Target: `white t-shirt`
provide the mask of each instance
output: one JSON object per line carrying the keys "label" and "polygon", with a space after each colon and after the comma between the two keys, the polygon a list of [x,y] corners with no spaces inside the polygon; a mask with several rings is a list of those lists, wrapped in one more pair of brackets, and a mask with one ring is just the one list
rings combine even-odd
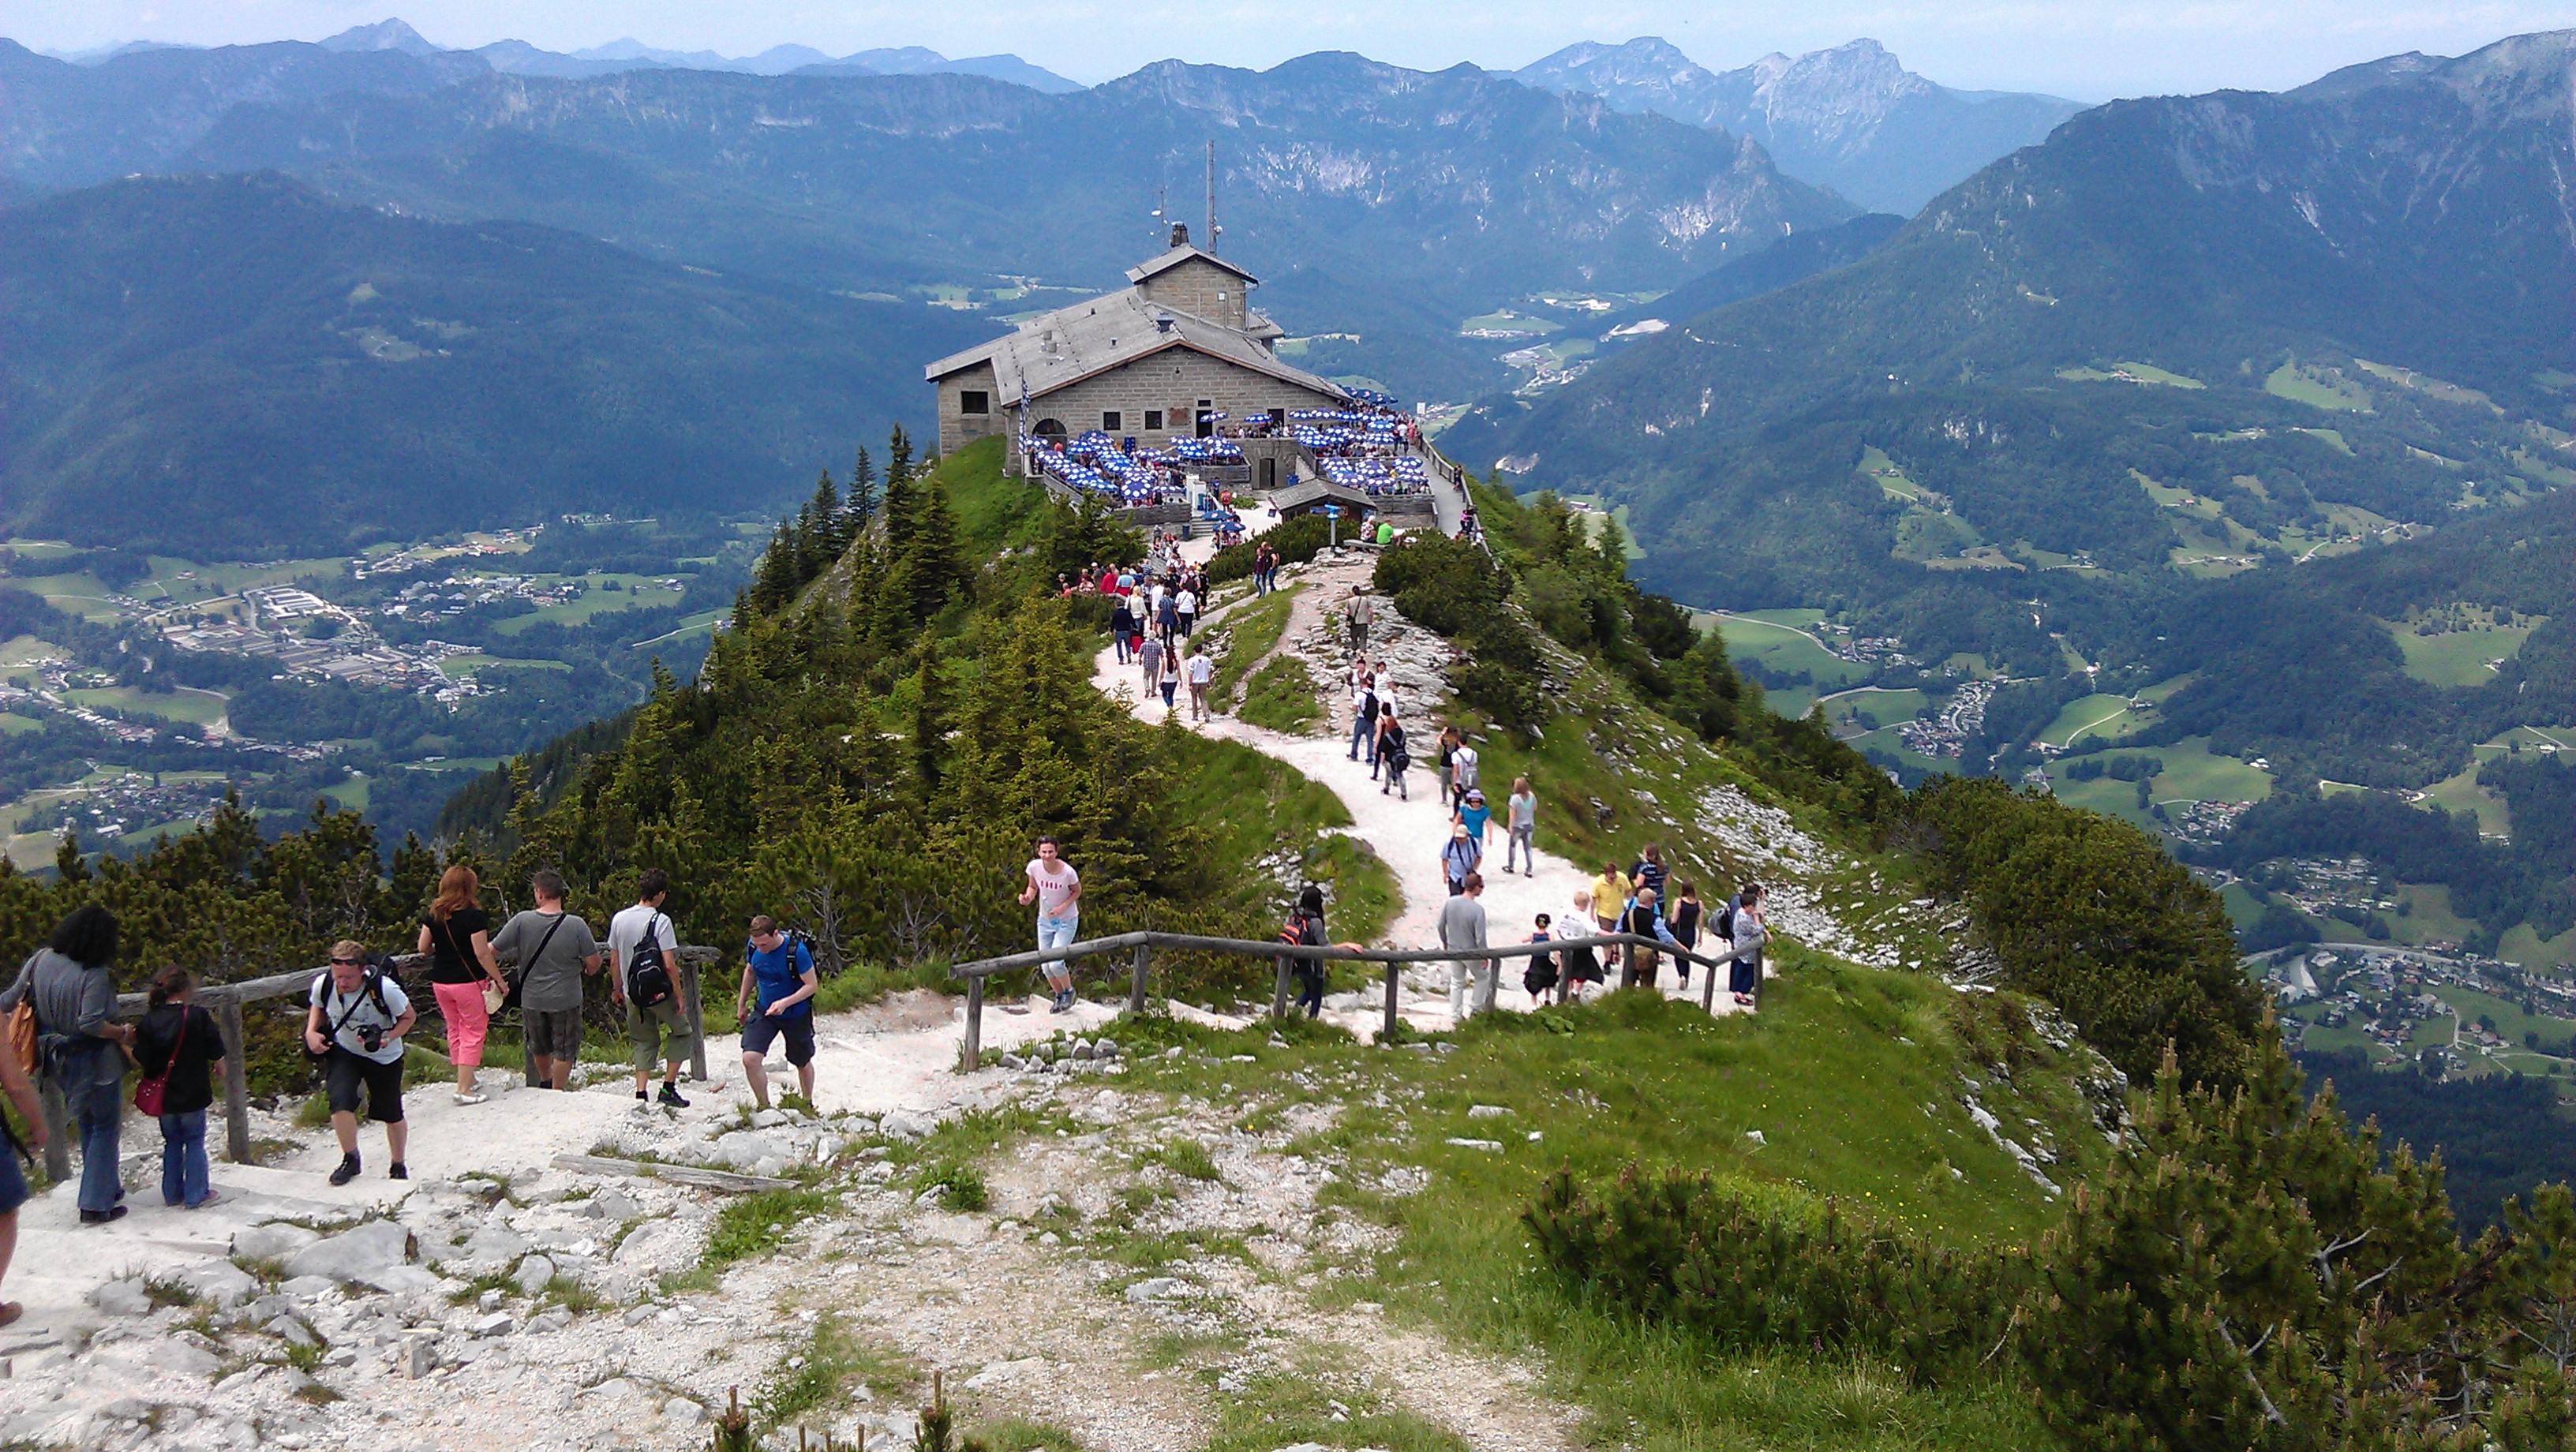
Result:
{"label": "white t-shirt", "polygon": [[1186,663],[1187,679],[1193,684],[1203,686],[1209,684],[1212,678],[1212,660],[1202,651],[1192,655]]}
{"label": "white t-shirt", "polygon": [[[379,1063],[390,1064],[401,1059],[405,1051],[401,1040],[385,1037],[411,1004],[399,984],[387,977],[377,980],[382,1000],[364,984],[353,994],[342,995],[332,975],[327,971],[316,977],[307,1001],[323,1009],[322,1030],[331,1033],[337,1045],[351,1054]],[[369,1027],[380,1031],[379,1047],[374,1052],[367,1049],[362,1035]]]}
{"label": "white t-shirt", "polygon": [[1193,591],[1183,587],[1176,597],[1175,607],[1178,613],[1187,614],[1195,614],[1197,607],[1197,597]]}
{"label": "white t-shirt", "polygon": [[1056,873],[1045,871],[1045,859],[1032,858],[1026,866],[1027,875],[1037,888],[1037,905],[1041,919],[1060,919],[1078,914],[1078,907],[1072,895],[1079,882],[1078,872],[1060,858],[1055,861]]}
{"label": "white t-shirt", "polygon": [[1453,781],[1461,787],[1472,787],[1478,784],[1478,756],[1473,747],[1462,744],[1453,751],[1452,762]]}
{"label": "white t-shirt", "polygon": [[665,965],[676,973],[678,944],[671,920],[661,909],[638,903],[619,911],[610,920],[606,942],[621,977],[631,964],[634,951],[644,940],[648,927],[665,954]]}

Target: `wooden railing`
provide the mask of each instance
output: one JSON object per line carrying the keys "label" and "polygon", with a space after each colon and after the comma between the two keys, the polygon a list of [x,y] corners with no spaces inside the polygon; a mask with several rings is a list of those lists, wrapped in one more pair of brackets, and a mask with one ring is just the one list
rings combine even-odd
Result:
{"label": "wooden railing", "polygon": [[[252,1152],[242,1010],[243,1004],[290,996],[305,998],[317,976],[330,971],[324,967],[276,974],[250,980],[200,986],[193,1001],[209,1010],[222,1030],[225,1070],[226,1158],[233,1163],[249,1163]],[[691,1046],[692,1077],[701,1083],[707,1079],[699,967],[721,961],[721,950],[689,944],[678,949],[681,1009]],[[46,1171],[58,1183],[70,1174],[69,1113],[58,1086],[48,1074],[41,1085],[40,1096],[47,1123]],[[147,994],[122,994],[117,1001],[118,1015],[127,1019],[137,1018],[148,1008]],[[406,954],[392,958],[398,971],[416,972],[429,961],[426,955]]]}
{"label": "wooden railing", "polygon": [[1290,959],[1379,963],[1385,965],[1384,1033],[1395,1034],[1399,1020],[1399,979],[1403,965],[1428,962],[1489,961],[1558,953],[1570,948],[1634,947],[1709,967],[1701,1006],[1713,1007],[1715,969],[1731,960],[1732,954],[1709,958],[1654,938],[1625,933],[1468,949],[1348,949],[1330,946],[1303,947],[1280,943],[1148,931],[1123,934],[955,965],[949,976],[967,983],[967,1005],[960,1068],[969,1072],[980,1065],[984,981],[992,974],[1132,950],[1128,1008],[1141,1014],[1146,1008],[1152,951],[1157,948],[1277,959],[1271,1017],[1284,1018],[1289,1010]]}

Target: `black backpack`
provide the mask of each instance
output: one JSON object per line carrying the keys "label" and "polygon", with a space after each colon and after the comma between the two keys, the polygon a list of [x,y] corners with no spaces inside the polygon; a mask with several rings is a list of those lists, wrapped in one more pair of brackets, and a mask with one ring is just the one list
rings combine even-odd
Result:
{"label": "black backpack", "polygon": [[626,991],[629,998],[639,1009],[650,1010],[675,998],[675,988],[671,966],[659,941],[654,925],[663,920],[657,912],[649,917],[646,932],[632,953],[626,966]]}

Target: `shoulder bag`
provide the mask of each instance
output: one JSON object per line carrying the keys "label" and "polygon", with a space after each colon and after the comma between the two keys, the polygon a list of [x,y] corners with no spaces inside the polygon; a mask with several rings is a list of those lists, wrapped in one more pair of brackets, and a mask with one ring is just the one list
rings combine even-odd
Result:
{"label": "shoulder bag", "polygon": [[158,1118],[163,1112],[168,1082],[177,1065],[184,1045],[190,1013],[189,1005],[181,1004],[178,1029],[159,1073],[137,1079],[134,1095],[134,1105],[139,1114]]}

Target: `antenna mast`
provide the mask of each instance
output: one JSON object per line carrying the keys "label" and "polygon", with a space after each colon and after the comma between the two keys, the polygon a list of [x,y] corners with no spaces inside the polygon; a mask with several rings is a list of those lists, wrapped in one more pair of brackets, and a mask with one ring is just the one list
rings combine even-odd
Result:
{"label": "antenna mast", "polygon": [[1207,142],[1206,181],[1206,230],[1204,242],[1205,249],[1213,256],[1218,235],[1215,219],[1215,190],[1214,143],[1212,139]]}

